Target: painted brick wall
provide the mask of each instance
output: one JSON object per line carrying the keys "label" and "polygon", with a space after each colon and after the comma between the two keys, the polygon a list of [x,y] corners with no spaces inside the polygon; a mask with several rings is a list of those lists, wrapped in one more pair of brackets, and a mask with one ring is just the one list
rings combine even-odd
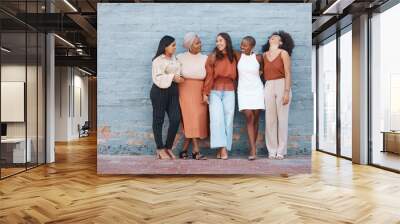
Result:
{"label": "painted brick wall", "polygon": [[[172,35],[177,39],[178,53],[183,52],[182,43],[183,37],[186,32],[193,31],[199,33],[202,39],[204,54],[208,54],[214,47],[216,34],[220,32],[227,32],[231,35],[235,49],[239,49],[240,39],[246,35],[253,35],[257,41],[256,51],[260,51],[267,38],[273,31],[284,30],[292,34],[296,44],[292,57],[293,88],[293,98],[290,110],[288,155],[311,155],[311,138],[313,127],[313,96],[311,90],[311,4],[264,4],[260,3],[244,4],[164,4],[132,4],[100,3],[98,9],[98,146],[98,154],[129,154],[134,155],[153,154],[155,149],[151,125],[152,121],[152,110],[149,95],[149,91],[152,84],[151,77],[151,59],[155,53],[160,38],[166,34]],[[238,112],[235,115],[233,149],[231,155],[247,154],[248,147],[244,116]],[[264,113],[262,113],[260,123],[260,130],[258,142],[259,154],[265,154],[264,133]],[[177,137],[177,148],[181,147],[183,136],[181,132]],[[202,141],[202,148],[208,148],[208,141]],[[209,152],[214,153],[214,149]]]}

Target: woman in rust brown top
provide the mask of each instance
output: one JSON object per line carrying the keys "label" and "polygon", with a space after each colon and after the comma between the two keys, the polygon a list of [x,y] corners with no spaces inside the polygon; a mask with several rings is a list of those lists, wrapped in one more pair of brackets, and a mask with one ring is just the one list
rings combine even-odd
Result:
{"label": "woman in rust brown top", "polygon": [[232,146],[233,124],[235,105],[235,81],[237,77],[237,72],[236,68],[237,64],[236,54],[233,49],[230,36],[226,33],[221,33],[217,35],[216,42],[216,46],[213,52],[208,57],[206,63],[206,77],[203,89],[203,101],[209,103],[210,123],[210,148],[219,148],[217,154],[217,158],[226,159],[228,158],[228,151],[230,151]]}
{"label": "woman in rust brown top", "polygon": [[269,154],[269,159],[283,159],[287,152],[288,124],[289,105],[290,105],[292,95],[291,90],[291,54],[294,47],[294,43],[293,40],[289,34],[283,31],[279,31],[272,34],[269,38],[267,43],[263,47],[263,55],[264,65],[263,74],[266,81],[264,90],[265,92],[266,118],[266,129],[265,134],[266,144]]}

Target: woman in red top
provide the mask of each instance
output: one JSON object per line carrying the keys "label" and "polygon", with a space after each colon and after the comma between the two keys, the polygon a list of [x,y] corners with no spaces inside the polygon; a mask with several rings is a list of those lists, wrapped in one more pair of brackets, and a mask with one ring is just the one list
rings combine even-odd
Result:
{"label": "woman in red top", "polygon": [[222,159],[228,159],[228,151],[230,151],[232,146],[233,124],[235,105],[235,81],[237,77],[237,73],[236,69],[237,63],[236,54],[233,49],[230,36],[226,33],[221,33],[217,35],[216,42],[216,46],[213,52],[208,57],[206,63],[206,76],[203,89],[203,101],[209,103],[210,123],[210,148],[219,148],[217,154],[217,158]]}
{"label": "woman in red top", "polygon": [[263,57],[264,65],[263,74],[266,81],[264,90],[265,92],[266,118],[266,129],[265,134],[266,144],[269,154],[269,159],[283,159],[287,152],[288,124],[289,105],[290,105],[292,95],[291,90],[291,56],[294,45],[292,37],[287,33],[283,31],[279,31],[272,34],[269,38],[267,43],[263,47]]}

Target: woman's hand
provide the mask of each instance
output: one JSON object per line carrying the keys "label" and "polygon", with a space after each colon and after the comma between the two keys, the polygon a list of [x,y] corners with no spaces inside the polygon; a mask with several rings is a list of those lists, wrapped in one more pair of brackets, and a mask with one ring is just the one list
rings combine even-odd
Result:
{"label": "woman's hand", "polygon": [[289,102],[290,92],[287,90],[285,90],[284,93],[282,100],[282,104],[285,105],[287,105]]}
{"label": "woman's hand", "polygon": [[208,96],[207,95],[203,95],[203,103],[205,103],[209,104]]}
{"label": "woman's hand", "polygon": [[184,78],[179,75],[175,74],[177,75],[174,75],[174,79],[173,80],[177,83],[183,83],[184,82]]}

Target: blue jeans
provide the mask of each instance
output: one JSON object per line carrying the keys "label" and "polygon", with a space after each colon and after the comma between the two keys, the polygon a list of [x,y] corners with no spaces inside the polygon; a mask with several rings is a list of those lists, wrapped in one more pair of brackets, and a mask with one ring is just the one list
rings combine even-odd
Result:
{"label": "blue jeans", "polygon": [[233,124],[235,105],[235,91],[222,91],[212,90],[209,97],[210,126],[210,147],[213,148],[226,147],[229,152],[232,147]]}

